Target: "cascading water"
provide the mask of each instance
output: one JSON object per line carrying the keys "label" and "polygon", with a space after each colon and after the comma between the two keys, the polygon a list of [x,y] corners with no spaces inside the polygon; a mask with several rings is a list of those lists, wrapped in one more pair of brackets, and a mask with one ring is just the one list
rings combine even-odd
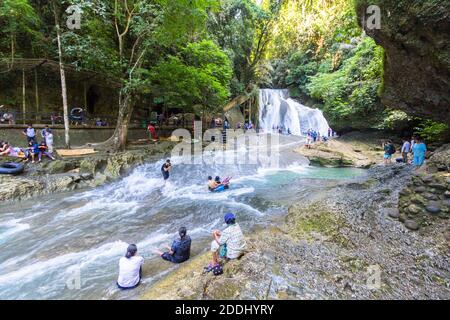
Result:
{"label": "cascading water", "polygon": [[259,100],[259,127],[268,133],[275,133],[280,129],[285,133],[290,133],[294,135],[305,135],[309,129],[314,130],[324,136],[328,135],[329,126],[321,110],[308,107],[303,105],[289,97],[289,93],[287,89],[260,89]]}

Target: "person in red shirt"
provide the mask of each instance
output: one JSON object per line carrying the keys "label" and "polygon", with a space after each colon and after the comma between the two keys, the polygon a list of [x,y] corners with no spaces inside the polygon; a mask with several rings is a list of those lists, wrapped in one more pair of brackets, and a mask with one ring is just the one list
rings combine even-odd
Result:
{"label": "person in red shirt", "polygon": [[149,131],[150,136],[153,140],[157,140],[158,138],[157,136],[155,127],[150,123],[147,128],[148,133]]}

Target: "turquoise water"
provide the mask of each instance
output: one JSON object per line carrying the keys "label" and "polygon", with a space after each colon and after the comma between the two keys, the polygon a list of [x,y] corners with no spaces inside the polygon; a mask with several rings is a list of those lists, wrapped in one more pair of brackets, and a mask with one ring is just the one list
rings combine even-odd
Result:
{"label": "turquoise water", "polygon": [[[48,196],[0,208],[0,298],[7,299],[118,299],[135,298],[144,287],[173,268],[153,254],[153,250],[169,244],[176,236],[176,232],[180,226],[186,226],[194,244],[194,254],[206,249],[212,229],[224,228],[222,220],[224,212],[233,211],[245,231],[257,224],[264,224],[271,216],[284,213],[288,204],[321,190],[328,181],[350,179],[366,174],[364,170],[348,168],[316,168],[285,160],[280,168],[261,168],[249,166],[198,166],[177,164],[175,159],[171,177],[165,185],[162,180],[160,170],[162,161],[143,165],[121,180],[95,189]],[[120,293],[115,286],[118,269],[117,264],[129,243],[137,243],[140,254],[146,258],[143,286],[139,289]],[[206,175],[233,176],[230,190],[219,193],[208,193],[206,186]],[[80,288],[70,288],[67,281],[80,274]]]}

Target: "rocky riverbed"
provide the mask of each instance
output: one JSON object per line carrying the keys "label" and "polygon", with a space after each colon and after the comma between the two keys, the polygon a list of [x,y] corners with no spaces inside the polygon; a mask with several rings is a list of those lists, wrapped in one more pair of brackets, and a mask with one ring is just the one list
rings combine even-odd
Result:
{"label": "rocky riverbed", "polygon": [[[326,184],[322,193],[314,195],[308,201],[292,205],[285,217],[273,221],[270,225],[247,234],[248,252],[239,260],[226,263],[223,276],[203,275],[202,268],[208,263],[209,253],[205,252],[181,266],[151,287],[142,298],[147,299],[450,299],[450,233],[448,193],[450,189],[450,182],[447,177],[449,171],[442,166],[450,163],[448,155],[449,145],[438,150],[422,171],[414,172],[409,165],[373,166],[367,176],[356,181]],[[431,194],[438,200],[439,214],[428,207],[426,196],[418,214],[413,214],[402,202],[414,203],[413,199],[420,187],[426,188],[421,194]]]}
{"label": "rocky riverbed", "polygon": [[[124,152],[112,154],[101,152],[85,157],[75,157],[59,158],[54,161],[49,161],[44,158],[42,163],[26,163],[25,173],[18,176],[0,175],[0,201],[22,200],[28,198],[45,194],[69,191],[98,186],[115,180],[127,173],[133,168],[148,161],[157,160],[169,154],[175,143],[168,141],[163,141],[158,144],[135,146]],[[16,161],[18,159],[9,159]]]}

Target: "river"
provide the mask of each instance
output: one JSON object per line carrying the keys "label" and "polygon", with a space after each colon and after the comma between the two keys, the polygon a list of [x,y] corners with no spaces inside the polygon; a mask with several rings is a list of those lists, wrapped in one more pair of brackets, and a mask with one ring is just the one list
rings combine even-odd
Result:
{"label": "river", "polygon": [[[193,241],[192,256],[207,249],[211,230],[224,227],[222,220],[224,212],[234,212],[246,233],[256,226],[263,226],[271,219],[284,213],[290,204],[321,190],[325,181],[351,179],[364,174],[363,170],[348,168],[318,168],[308,166],[303,158],[295,153],[284,150],[281,155],[279,166],[266,168],[256,165],[195,165],[177,164],[177,160],[173,158],[174,168],[166,185],[162,180],[160,168],[164,160],[142,165],[120,180],[98,188],[61,194],[55,194],[2,206],[0,210],[0,299],[135,299],[150,284],[176,267],[160,260],[152,251],[170,244],[180,226],[186,226]],[[118,260],[125,253],[128,243],[136,243],[140,254],[146,259],[143,283],[139,289],[121,292],[115,286],[118,270]],[[208,175],[233,176],[230,190],[220,193],[207,192],[206,179]]]}

